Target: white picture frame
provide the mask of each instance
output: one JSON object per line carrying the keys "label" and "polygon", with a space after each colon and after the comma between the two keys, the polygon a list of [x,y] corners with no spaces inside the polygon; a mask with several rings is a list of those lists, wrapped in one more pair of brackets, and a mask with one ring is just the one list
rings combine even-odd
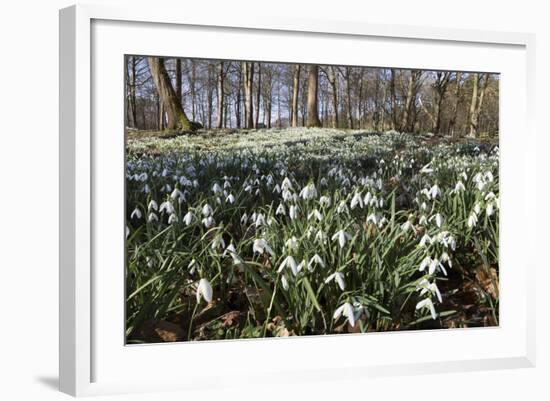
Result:
{"label": "white picture frame", "polygon": [[[180,10],[135,7],[117,8],[101,5],[79,5],[60,10],[60,390],[74,396],[143,391],[199,389],[203,384],[211,387],[244,386],[238,375],[246,374],[260,385],[274,380],[295,381],[369,377],[415,373],[448,372],[535,366],[534,273],[536,262],[529,240],[513,233],[523,230],[535,231],[536,207],[528,206],[528,188],[535,185],[536,155],[534,120],[534,34],[441,29],[393,25],[375,25],[357,21],[334,21],[285,18],[228,18],[214,11],[207,15],[182,15]],[[121,162],[121,138],[97,135],[108,126],[115,132],[123,126],[122,103],[122,67],[110,63],[124,53],[198,57],[205,56],[198,48],[181,53],[172,40],[152,51],[153,42],[173,34],[201,36],[206,49],[215,42],[216,34],[235,35],[251,42],[238,48],[225,42],[213,57],[268,59],[272,61],[315,61],[312,55],[287,48],[287,53],[265,55],[251,45],[256,34],[268,41],[311,41],[313,46],[338,40],[340,62],[361,65],[365,61],[349,52],[349,46],[379,49],[375,65],[439,69],[450,68],[502,72],[501,103],[501,175],[502,320],[498,328],[389,333],[275,340],[267,339],[129,347],[124,345],[123,321],[118,322],[124,307],[120,285],[124,272],[119,244],[123,242],[123,166]],[[131,366],[159,366],[158,361],[165,361],[166,371],[183,355],[188,361],[178,374],[146,372],[141,378]],[[231,372],[207,371],[207,359],[222,353],[234,362]],[[343,356],[335,351],[370,348],[392,350],[387,357],[372,349],[369,358]],[[269,366],[259,361],[281,353],[288,355],[291,367],[275,361]],[[114,188],[118,193],[110,209],[101,195]],[[117,276],[108,277],[98,266],[114,263]],[[137,42],[146,32],[151,41],[131,45],[126,31]],[[477,54],[475,58],[458,63],[459,54]],[[421,52],[438,51],[438,58],[420,57]],[[431,344],[435,350],[410,349],[412,343],[416,348]],[[450,337],[453,341],[453,349],[441,347]],[[510,134],[519,130],[524,132],[520,140]],[[114,104],[109,103],[105,93],[113,93]],[[321,62],[330,61],[327,54],[318,56]],[[111,251],[102,245],[107,242],[114,244]],[[106,172],[120,171],[107,179]],[[106,312],[109,304],[114,313]],[[110,67],[119,77],[108,72]],[[472,350],[464,344],[474,344]]]}

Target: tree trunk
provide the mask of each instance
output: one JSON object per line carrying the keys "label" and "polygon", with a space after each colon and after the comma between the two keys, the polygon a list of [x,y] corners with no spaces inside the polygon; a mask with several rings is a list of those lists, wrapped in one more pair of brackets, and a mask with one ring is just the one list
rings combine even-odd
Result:
{"label": "tree trunk", "polygon": [[320,127],[321,123],[318,116],[318,102],[317,98],[318,86],[318,65],[309,65],[308,68],[308,76],[307,117],[308,117],[307,124],[308,127]]}
{"label": "tree trunk", "polygon": [[400,131],[405,131],[409,130],[409,121],[411,105],[415,83],[415,79],[416,75],[415,71],[411,70],[407,88],[407,92],[406,96],[404,109],[401,121],[400,127]]}
{"label": "tree trunk", "polygon": [[461,94],[461,85],[460,83],[462,75],[461,72],[457,72],[456,75],[455,103],[452,116],[449,123],[449,133],[452,138],[456,138],[458,132],[455,128],[457,119],[460,102]]}
{"label": "tree trunk", "polygon": [[337,87],[338,83],[337,78],[337,74],[333,66],[327,67],[327,75],[330,86],[331,84],[332,105],[333,111],[332,120],[332,124],[333,128],[338,128],[339,121],[338,120],[338,100]]}
{"label": "tree trunk", "polygon": [[196,85],[195,87],[196,79],[196,64],[194,60],[191,60],[191,78],[189,83],[190,85],[191,98],[192,106],[192,120],[195,121],[196,119],[196,104],[197,106],[196,97]]}
{"label": "tree trunk", "polygon": [[346,67],[345,72],[346,70],[345,77],[346,96],[347,126],[348,128],[353,129],[352,105],[351,102],[351,90],[350,81],[351,69],[350,67]]}
{"label": "tree trunk", "polygon": [[244,83],[245,101],[245,113],[246,127],[250,129],[254,127],[253,99],[253,87],[252,89],[253,82],[254,68],[254,64],[249,62],[243,62]]}
{"label": "tree trunk", "polygon": [[391,110],[391,129],[394,130],[397,128],[397,104],[396,99],[395,76],[395,71],[394,69],[390,69],[390,88]]}
{"label": "tree trunk", "polygon": [[242,64],[241,64],[238,69],[238,80],[236,92],[235,116],[236,118],[236,126],[239,130],[241,127],[241,98],[242,76]]}
{"label": "tree trunk", "polygon": [[298,106],[299,86],[300,70],[301,66],[298,64],[294,66],[293,83],[293,89],[291,113],[291,127],[297,127],[298,123]]}
{"label": "tree trunk", "polygon": [[175,92],[176,90],[176,95],[181,105],[182,101],[182,74],[181,59],[177,58],[175,62],[176,69],[175,74],[176,81],[176,85]]}
{"label": "tree trunk", "polygon": [[163,59],[156,57],[148,57],[148,62],[152,77],[158,92],[161,103],[168,119],[166,128],[190,131],[194,131],[196,128],[189,120],[185,114],[181,105],[172,86],[170,78],[165,68]]}
{"label": "tree trunk", "polygon": [[472,95],[469,114],[469,137],[475,137],[477,130],[477,102],[478,94],[479,74],[476,73],[472,75],[473,83]]}
{"label": "tree trunk", "polygon": [[216,127],[219,129],[223,127],[224,117],[224,65],[223,61],[220,61],[218,67],[217,93],[217,116]]}
{"label": "tree trunk", "polygon": [[261,87],[261,63],[257,63],[257,86],[256,99],[256,103],[255,105],[256,111],[254,123],[254,128],[257,129],[259,121],[260,109]]}

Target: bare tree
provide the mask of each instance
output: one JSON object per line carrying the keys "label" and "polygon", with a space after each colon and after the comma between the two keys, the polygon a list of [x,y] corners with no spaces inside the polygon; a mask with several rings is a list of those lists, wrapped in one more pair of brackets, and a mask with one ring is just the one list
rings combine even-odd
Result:
{"label": "bare tree", "polygon": [[253,87],[254,67],[254,63],[247,62],[243,62],[244,85],[245,101],[245,119],[247,128],[253,128],[254,124],[253,109]]}
{"label": "bare tree", "polygon": [[319,68],[318,65],[308,65],[308,75],[307,108],[307,115],[308,119],[307,124],[308,127],[320,127],[321,123],[318,116],[318,101],[317,97],[318,91],[318,72]]}
{"label": "bare tree", "polygon": [[462,82],[461,84],[462,72],[456,72],[455,77],[455,90],[454,95],[455,99],[454,108],[453,107],[451,118],[449,122],[449,133],[453,138],[457,137],[458,132],[455,128],[457,122],[459,106],[460,106],[461,98]]}
{"label": "bare tree", "polygon": [[292,127],[297,127],[298,123],[298,105],[299,87],[300,69],[300,65],[298,64],[294,66],[293,77],[293,89],[291,115],[291,123]]}
{"label": "bare tree", "polygon": [[218,68],[217,91],[217,116],[216,125],[217,129],[222,128],[224,120],[224,80],[225,76],[224,67],[224,62],[220,61],[218,64]]}
{"label": "bare tree", "polygon": [[483,74],[474,73],[472,76],[473,81],[472,98],[470,108],[470,118],[469,120],[470,124],[469,137],[474,137],[478,134],[478,129],[479,117],[483,103],[484,97],[485,92],[489,83],[490,74]]}
{"label": "bare tree", "polygon": [[255,105],[256,111],[254,123],[254,128],[258,128],[259,119],[260,111],[261,86],[262,71],[261,67],[262,63],[257,63],[257,81],[256,86],[257,84],[256,99],[256,103]]}
{"label": "bare tree", "polygon": [[149,68],[157,89],[161,105],[161,111],[160,115],[163,116],[165,112],[167,116],[167,128],[191,131],[194,131],[196,128],[187,117],[178,99],[168,74],[164,65],[164,61],[162,58],[154,57],[148,57]]}

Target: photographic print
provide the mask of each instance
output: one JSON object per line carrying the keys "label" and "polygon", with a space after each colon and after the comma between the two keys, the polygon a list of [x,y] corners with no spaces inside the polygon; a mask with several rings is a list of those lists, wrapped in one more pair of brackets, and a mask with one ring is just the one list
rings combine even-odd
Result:
{"label": "photographic print", "polygon": [[125,89],[126,223],[126,344],[186,341],[240,339],[499,326],[499,74],[487,72],[418,70],[404,68],[284,63],[244,60],[224,60],[126,55],[125,60]]}

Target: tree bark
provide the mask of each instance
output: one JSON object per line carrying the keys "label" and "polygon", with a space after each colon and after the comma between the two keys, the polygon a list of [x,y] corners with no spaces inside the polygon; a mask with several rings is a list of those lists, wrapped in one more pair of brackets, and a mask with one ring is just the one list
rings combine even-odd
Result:
{"label": "tree bark", "polygon": [[191,78],[189,83],[190,87],[192,107],[192,120],[195,121],[196,119],[196,108],[197,104],[196,99],[196,85],[195,87],[196,79],[196,64],[194,60],[190,60],[191,64]]}
{"label": "tree bark", "polygon": [[395,76],[396,74],[394,68],[390,69],[390,88],[391,110],[391,129],[394,130],[397,128],[397,106],[396,95]]}
{"label": "tree bark", "polygon": [[294,66],[293,83],[292,108],[291,106],[291,127],[297,127],[298,123],[298,108],[299,86],[300,70],[301,66],[298,64]]}
{"label": "tree bark", "polygon": [[245,113],[246,127],[250,129],[254,127],[253,99],[253,82],[254,68],[254,64],[249,62],[243,62],[244,85],[245,99]]}
{"label": "tree bark", "polygon": [[332,105],[333,111],[332,120],[332,124],[333,128],[338,128],[339,121],[338,114],[338,101],[337,84],[338,86],[337,74],[334,67],[331,66],[327,68],[327,76],[329,83],[331,87]]}
{"label": "tree bark", "polygon": [[458,130],[455,130],[456,122],[458,117],[458,113],[461,97],[461,89],[462,87],[460,82],[462,76],[461,72],[457,72],[456,75],[455,102],[454,108],[452,113],[453,113],[449,123],[449,133],[453,139],[457,137]]}
{"label": "tree bark", "polygon": [[346,67],[345,70],[345,81],[346,97],[346,101],[347,123],[347,127],[351,129],[353,129],[353,118],[352,114],[351,93],[350,77],[351,75],[351,67]]}
{"label": "tree bark", "polygon": [[163,59],[156,57],[148,57],[148,62],[152,77],[158,92],[163,111],[161,115],[165,112],[167,116],[167,128],[190,131],[196,130],[196,128],[187,117],[177,98],[175,91],[172,86],[170,78],[165,68]]}
{"label": "tree bark", "polygon": [[318,65],[308,65],[308,76],[307,117],[307,127],[321,127],[321,123],[318,116],[318,101],[317,97],[318,93]]}
{"label": "tree bark", "polygon": [[416,73],[415,71],[411,70],[408,82],[404,110],[402,116],[400,127],[400,131],[409,131],[409,121],[411,105],[415,85]]}
{"label": "tree bark", "polygon": [[217,116],[216,127],[219,129],[223,127],[224,117],[224,64],[221,60],[218,65],[218,69],[217,92]]}
{"label": "tree bark", "polygon": [[477,130],[477,104],[478,92],[479,78],[479,74],[476,73],[472,75],[473,84],[472,95],[470,106],[469,117],[469,137],[475,137]]}
{"label": "tree bark", "polygon": [[175,71],[176,85],[175,92],[176,90],[176,95],[181,105],[182,101],[182,74],[181,59],[177,58],[175,62]]}
{"label": "tree bark", "polygon": [[254,128],[257,129],[258,127],[260,111],[261,86],[261,80],[262,76],[261,63],[257,63],[257,85],[255,111],[256,111],[254,123]]}

